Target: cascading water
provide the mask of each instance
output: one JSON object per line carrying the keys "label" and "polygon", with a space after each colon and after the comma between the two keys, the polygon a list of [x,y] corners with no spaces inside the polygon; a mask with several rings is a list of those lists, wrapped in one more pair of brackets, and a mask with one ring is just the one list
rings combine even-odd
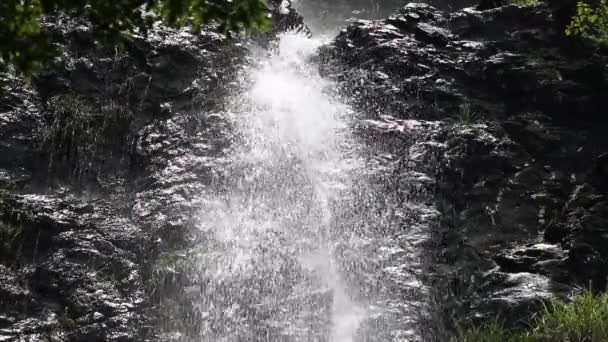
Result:
{"label": "cascading water", "polygon": [[[333,100],[328,93],[329,83],[320,78],[308,60],[321,42],[296,33],[281,35],[275,54],[259,58],[258,66],[245,77],[250,86],[231,100],[229,114],[238,133],[238,138],[230,157],[232,161],[225,193],[219,195],[202,210],[200,230],[214,242],[207,252],[211,259],[202,264],[213,287],[221,287],[227,297],[221,305],[222,315],[236,315],[219,324],[235,324],[233,332],[221,327],[218,335],[211,327],[206,336],[216,335],[211,340],[225,339],[231,340],[253,339],[319,341],[352,341],[361,310],[350,300],[332,257],[332,223],[335,219],[333,205],[339,201],[343,189],[350,189],[350,170],[358,168],[357,159],[348,155],[350,144],[348,116],[351,112],[347,106]],[[213,290],[205,301],[214,302],[220,293]],[[240,316],[249,310],[253,310],[250,316]]]}
{"label": "cascading water", "polygon": [[401,186],[411,174],[396,174],[394,169],[403,166],[388,152],[370,151],[357,137],[357,127],[385,125],[385,121],[357,120],[354,111],[337,96],[334,84],[320,77],[311,59],[322,42],[297,33],[281,34],[274,52],[260,51],[242,78],[240,91],[229,99],[227,112],[222,114],[235,131],[233,145],[227,155],[227,167],[215,183],[217,188],[204,197],[197,231],[199,248],[188,256],[193,268],[191,292],[196,293],[194,303],[196,314],[188,325],[196,327],[196,337],[180,338],[187,341],[321,341],[336,342],[391,341],[417,341],[419,336],[416,326],[423,310],[417,305],[425,295],[417,252],[426,236],[425,229],[412,217],[434,216],[432,209],[422,204],[405,205],[410,186]]}

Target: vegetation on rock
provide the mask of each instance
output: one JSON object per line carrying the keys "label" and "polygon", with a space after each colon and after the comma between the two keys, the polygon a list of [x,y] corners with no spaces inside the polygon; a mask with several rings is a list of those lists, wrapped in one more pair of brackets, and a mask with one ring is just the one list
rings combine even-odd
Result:
{"label": "vegetation on rock", "polygon": [[49,153],[49,170],[57,171],[63,168],[78,179],[86,172],[97,173],[88,169],[93,165],[98,165],[92,161],[113,145],[120,145],[129,127],[130,117],[128,112],[119,108],[105,111],[97,108],[94,103],[84,97],[73,94],[65,94],[52,97],[48,102],[48,108],[53,119],[44,139],[44,147]]}
{"label": "vegetation on rock", "polygon": [[539,0],[516,0],[516,4],[519,6],[524,6],[531,5],[539,2],[537,1]]}
{"label": "vegetation on rock", "polygon": [[482,116],[479,111],[475,106],[470,103],[465,103],[461,105],[459,112],[452,117],[448,118],[447,121],[451,122],[458,125],[466,126],[470,126],[474,124],[478,123],[482,120]]}
{"label": "vegetation on rock", "polygon": [[590,342],[608,341],[608,293],[597,295],[590,292],[585,292],[574,297],[571,302],[556,300],[545,306],[538,314],[533,317],[528,329],[521,331],[510,331],[496,321],[481,327],[475,327],[461,334],[457,341],[462,342],[521,342],[551,342],[555,341]]}
{"label": "vegetation on rock", "polygon": [[266,4],[264,0],[121,0],[106,1],[86,0],[34,0],[30,1],[14,0],[2,0],[0,4],[0,44],[2,48],[0,55],[0,64],[7,64],[15,68],[17,72],[29,75],[43,62],[58,54],[58,48],[50,35],[46,34],[41,27],[42,17],[64,14],[86,18],[92,23],[98,40],[118,41],[127,37],[126,33],[144,33],[159,21],[169,26],[179,27],[189,24],[197,26],[205,22],[217,22],[221,31],[255,27],[266,28],[269,22],[266,12]]}

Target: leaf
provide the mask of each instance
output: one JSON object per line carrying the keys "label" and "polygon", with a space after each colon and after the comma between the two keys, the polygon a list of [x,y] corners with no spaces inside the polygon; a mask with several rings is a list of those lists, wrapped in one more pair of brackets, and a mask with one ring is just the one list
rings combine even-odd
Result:
{"label": "leaf", "polygon": [[565,34],[568,36],[578,36],[582,38],[587,39],[597,44],[604,45],[608,43],[608,9],[606,5],[608,1],[604,0],[601,0],[597,8],[593,8],[588,4],[584,2],[577,2],[577,14],[573,17],[571,22],[565,30]]}

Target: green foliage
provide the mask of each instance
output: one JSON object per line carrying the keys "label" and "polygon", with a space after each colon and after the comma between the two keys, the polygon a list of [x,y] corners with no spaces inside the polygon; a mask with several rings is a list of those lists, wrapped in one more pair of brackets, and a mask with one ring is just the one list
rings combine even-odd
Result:
{"label": "green foliage", "polygon": [[145,33],[159,20],[168,26],[179,27],[190,24],[195,27],[206,22],[217,22],[221,31],[232,30],[237,31],[243,28],[268,28],[269,22],[266,12],[266,4],[264,0],[113,0],[109,1],[91,0],[0,0],[0,7],[0,64],[4,63],[13,67],[17,72],[30,75],[44,62],[58,54],[58,48],[51,37],[41,30],[40,21],[43,16],[63,14],[87,18],[93,25],[97,40],[115,42],[127,39],[130,33]]}
{"label": "green foliage", "polygon": [[80,181],[83,173],[95,178],[99,171],[90,168],[99,166],[98,158],[104,158],[104,153],[122,144],[122,140],[129,128],[131,118],[128,109],[117,107],[105,112],[98,109],[93,102],[84,97],[73,94],[64,94],[50,98],[47,104],[52,122],[45,136],[43,148],[49,153],[49,170],[54,174],[68,176],[72,180]]}
{"label": "green foliage", "polygon": [[600,295],[595,295],[590,292],[584,292],[574,298],[572,302],[568,303],[561,301],[555,301],[546,307],[535,317],[532,332],[537,341],[566,341],[581,342],[608,341],[608,293]]}
{"label": "green foliage", "polygon": [[538,3],[538,0],[516,0],[515,3],[519,6],[526,6]]}
{"label": "green foliage", "polygon": [[98,114],[92,104],[84,98],[73,94],[55,96],[48,101],[48,106],[49,110],[52,114],[53,122],[45,140],[45,146],[54,152],[82,147],[87,140],[97,135],[97,131],[101,131],[100,126],[102,115]]}
{"label": "green foliage", "polygon": [[70,94],[55,96],[49,100],[49,108],[53,113],[56,122],[61,122],[63,127],[69,129],[75,129],[81,126],[90,124],[101,114],[97,114],[92,104],[87,100],[81,96]]}
{"label": "green foliage", "polygon": [[577,3],[577,14],[573,17],[572,21],[567,28],[565,32],[567,36],[578,36],[592,41],[599,44],[608,45],[608,0],[600,0],[597,7],[593,8],[588,4],[582,1]]}
{"label": "green foliage", "polygon": [[534,316],[528,329],[521,331],[512,331],[505,329],[498,321],[481,327],[474,327],[461,334],[456,340],[460,342],[493,342],[504,341],[509,342],[513,341],[532,342],[560,342],[564,341],[575,342],[597,342],[608,341],[608,294],[595,295],[590,292],[585,292],[574,297],[571,302],[567,302],[556,300],[547,305],[538,313]]}

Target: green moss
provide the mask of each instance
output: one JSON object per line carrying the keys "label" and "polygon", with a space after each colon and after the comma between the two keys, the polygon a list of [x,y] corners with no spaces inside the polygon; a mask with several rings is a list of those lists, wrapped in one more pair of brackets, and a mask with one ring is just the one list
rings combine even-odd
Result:
{"label": "green moss", "polygon": [[519,6],[521,7],[530,5],[535,4],[539,2],[538,0],[516,0],[515,3]]}
{"label": "green moss", "polygon": [[576,342],[599,342],[608,341],[608,293],[597,295],[587,291],[576,296],[569,302],[556,300],[547,305],[538,313],[534,316],[527,329],[519,331],[513,331],[503,328],[502,324],[496,322],[480,327],[474,327],[460,334],[456,341],[461,342],[496,342],[500,341],[547,342],[559,342],[563,341]]}

